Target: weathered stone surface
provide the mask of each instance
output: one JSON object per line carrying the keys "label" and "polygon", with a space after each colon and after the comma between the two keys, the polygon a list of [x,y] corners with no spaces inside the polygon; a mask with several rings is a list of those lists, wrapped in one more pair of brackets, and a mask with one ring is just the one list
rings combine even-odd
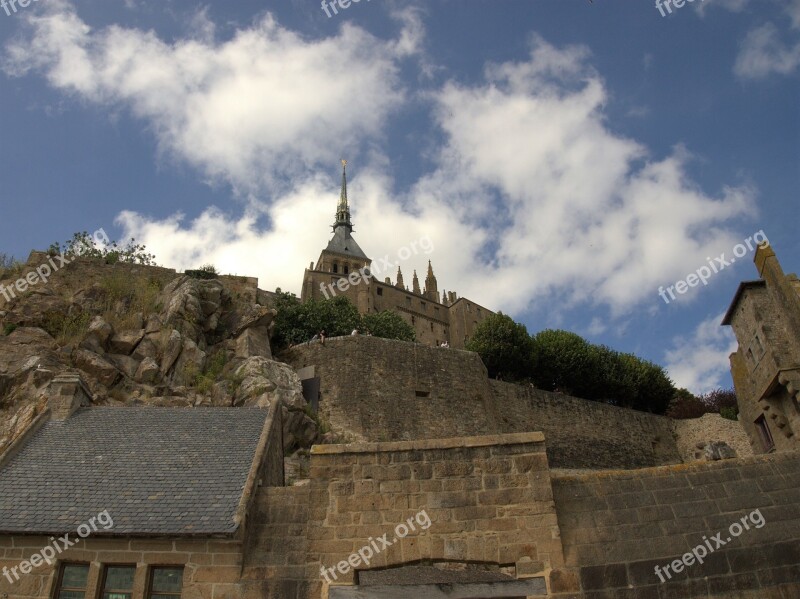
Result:
{"label": "weathered stone surface", "polygon": [[156,340],[160,337],[155,333],[149,333],[138,344],[132,355],[133,358],[140,361],[147,359],[157,360],[159,352]]}
{"label": "weathered stone surface", "polygon": [[241,332],[236,339],[236,357],[244,359],[258,356],[268,358],[272,357],[269,339],[268,326],[249,327]]}
{"label": "weathered stone surface", "polygon": [[111,338],[109,346],[109,351],[116,354],[131,355],[140,342],[143,338],[145,333],[144,329],[139,330],[134,330],[122,331],[116,334]]}
{"label": "weathered stone surface", "polygon": [[[319,431],[318,427],[315,421],[303,411],[289,409],[283,405],[283,439],[284,447],[288,449],[293,449],[298,447],[305,448],[311,447],[314,443],[318,435]],[[260,407],[267,407],[269,403],[265,405],[255,402]]]}
{"label": "weathered stone surface", "polygon": [[90,324],[87,332],[81,342],[80,347],[96,353],[100,354],[107,350],[109,345],[109,341],[114,333],[112,326],[100,316],[95,316]]}
{"label": "weathered stone surface", "polygon": [[183,348],[183,340],[180,333],[176,330],[172,329],[167,331],[162,331],[161,336],[161,342],[163,349],[163,355],[160,366],[162,374],[165,375],[170,371],[180,355]]}
{"label": "weathered stone surface", "polygon": [[133,378],[138,382],[145,384],[149,384],[156,383],[160,378],[161,372],[158,364],[152,357],[147,357],[142,360],[135,373]]}
{"label": "weathered stone surface", "polygon": [[737,453],[726,443],[721,441],[711,442],[705,445],[704,450],[704,455],[705,459],[712,461],[735,458]]}
{"label": "weathered stone surface", "polygon": [[171,378],[174,385],[191,385],[195,383],[197,376],[203,372],[206,358],[206,353],[199,348],[191,339],[187,338],[183,340],[183,347],[179,357],[176,362]]}
{"label": "weathered stone surface", "polygon": [[76,349],[72,355],[75,366],[107,387],[113,385],[119,377],[120,373],[116,366],[95,353],[82,349]]}
{"label": "weathered stone surface", "polygon": [[286,364],[262,357],[250,357],[236,369],[236,376],[243,380],[236,392],[235,399],[235,405],[250,405],[252,401],[266,393],[270,394],[269,399],[280,401],[289,408],[301,410],[306,406],[306,402],[302,395],[302,386],[294,370]]}
{"label": "weathered stone surface", "polygon": [[107,354],[106,358],[111,362],[126,376],[132,379],[134,378],[140,363],[135,359],[127,355],[119,354]]}

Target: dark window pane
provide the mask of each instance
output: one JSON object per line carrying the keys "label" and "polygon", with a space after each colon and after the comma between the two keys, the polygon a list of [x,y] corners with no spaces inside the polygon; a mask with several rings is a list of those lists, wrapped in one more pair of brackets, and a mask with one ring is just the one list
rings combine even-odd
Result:
{"label": "dark window pane", "polygon": [[133,584],[135,573],[135,567],[131,566],[106,566],[105,577],[102,599],[131,599]]}
{"label": "dark window pane", "polygon": [[84,591],[69,591],[63,590],[58,595],[59,599],[84,599],[85,595]]}
{"label": "dark window pane", "polygon": [[61,587],[85,589],[87,585],[87,581],[89,569],[89,565],[64,565],[62,581]]}
{"label": "dark window pane", "polygon": [[156,568],[153,572],[153,580],[152,589],[154,593],[162,592],[163,593],[171,593],[180,594],[182,586],[183,568]]}

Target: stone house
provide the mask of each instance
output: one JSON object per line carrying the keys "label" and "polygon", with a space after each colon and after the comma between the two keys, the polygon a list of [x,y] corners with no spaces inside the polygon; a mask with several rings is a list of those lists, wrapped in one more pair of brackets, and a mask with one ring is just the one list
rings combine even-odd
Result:
{"label": "stone house", "polygon": [[259,484],[284,484],[279,409],[240,408],[92,407],[85,386],[75,374],[54,378],[49,404],[0,460],[0,594],[4,599],[41,598],[80,599],[98,597],[120,599],[236,598],[242,595],[241,570],[248,523]]}

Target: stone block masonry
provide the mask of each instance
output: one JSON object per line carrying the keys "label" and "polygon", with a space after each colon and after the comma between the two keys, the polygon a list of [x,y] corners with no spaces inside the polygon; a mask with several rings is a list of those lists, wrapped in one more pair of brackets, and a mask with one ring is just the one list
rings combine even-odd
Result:
{"label": "stone block masonry", "polygon": [[[99,538],[89,537],[58,555],[60,562],[90,563],[86,597],[100,596],[103,565],[137,565],[132,597],[141,598],[145,595],[149,568],[157,565],[184,567],[183,592],[182,597],[224,597],[235,599],[241,597],[239,580],[242,563],[242,542],[233,540],[207,539],[167,540],[163,539]],[[0,576],[0,597],[7,599],[24,599],[52,597],[57,580],[56,571],[58,564],[41,566],[12,585]],[[16,535],[0,537],[0,566],[16,567],[24,559],[28,559],[48,543],[48,537]]]}
{"label": "stone block masonry", "polygon": [[[732,597],[775,598],[800,596],[800,464],[797,453],[762,456],[713,463],[651,468],[635,471],[614,471],[553,478],[554,495],[567,567],[579,581],[585,599],[624,595],[632,587],[636,589],[636,597]],[[694,564],[662,584],[654,569],[678,559],[721,531],[725,544],[706,557],[703,564]],[[766,523],[759,528],[751,527],[737,538],[727,541],[729,526],[758,509]]]}
{"label": "stone block masonry", "polygon": [[[492,587],[545,588],[545,573],[564,564],[542,434],[534,433],[420,441],[315,446],[311,451],[310,486],[259,490],[257,523],[247,544],[247,558],[244,569],[245,598],[327,598],[329,589],[365,589],[373,578],[386,585],[386,579],[407,567],[425,574],[447,576],[457,571],[459,581],[468,584],[473,577],[478,585],[490,577]],[[319,572],[322,565],[337,564],[367,544],[387,534],[390,545],[374,555],[370,563],[338,576],[335,585],[328,585]],[[397,525],[419,515],[423,509],[431,523],[402,538],[394,538]]]}
{"label": "stone block masonry", "polygon": [[329,339],[324,346],[317,344],[296,346],[283,357],[295,369],[313,365],[315,374],[320,377],[320,409],[335,431],[350,433],[356,440],[389,441],[540,431],[546,435],[549,466],[557,468],[599,468],[622,467],[632,468],[677,463],[681,461],[672,432],[672,421],[668,418],[488,379],[486,368],[477,354],[461,350],[437,348],[413,343],[360,336]]}

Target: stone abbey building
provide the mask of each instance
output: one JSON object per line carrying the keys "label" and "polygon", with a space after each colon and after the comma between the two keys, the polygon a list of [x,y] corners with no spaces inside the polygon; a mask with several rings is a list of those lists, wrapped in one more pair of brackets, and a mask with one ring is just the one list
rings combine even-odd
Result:
{"label": "stone abbey building", "polygon": [[305,270],[301,295],[302,302],[342,295],[349,298],[362,314],[391,310],[398,313],[415,329],[417,342],[434,346],[446,342],[453,348],[463,348],[479,323],[494,312],[465,298],[459,298],[455,292],[441,292],[429,260],[423,289],[414,270],[411,290],[405,284],[400,266],[393,284],[388,276],[381,283],[370,271],[372,262],[352,236],[353,228],[347,194],[346,161],[343,161],[341,193],[333,226],[333,236],[316,261]]}

